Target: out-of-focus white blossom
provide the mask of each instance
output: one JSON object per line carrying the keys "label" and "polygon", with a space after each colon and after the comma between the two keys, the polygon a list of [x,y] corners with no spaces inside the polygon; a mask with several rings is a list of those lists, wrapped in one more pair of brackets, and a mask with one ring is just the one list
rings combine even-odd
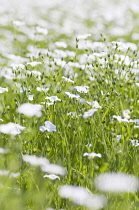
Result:
{"label": "out-of-focus white blossom", "polygon": [[27,65],[32,65],[30,66],[34,67],[38,65],[41,65],[42,63],[41,62],[33,61],[31,62],[27,62]]}
{"label": "out-of-focus white blossom", "polygon": [[0,176],[9,176],[11,178],[17,178],[20,174],[20,172],[14,173],[11,172],[7,170],[0,170]]}
{"label": "out-of-focus white blossom", "polygon": [[57,174],[58,175],[65,176],[67,172],[65,168],[56,164],[51,164],[53,163],[49,164],[43,165],[42,164],[41,169],[44,173],[45,172],[52,174]]}
{"label": "out-of-focus white blossom", "polygon": [[3,148],[0,148],[0,154],[6,154],[8,151]]}
{"label": "out-of-focus white blossom", "polygon": [[4,88],[0,87],[0,93],[8,92],[8,87]]}
{"label": "out-of-focus white blossom", "polygon": [[34,70],[32,71],[27,71],[29,75],[30,74],[35,75],[39,77],[41,76],[41,72]]}
{"label": "out-of-focus white blossom", "polygon": [[4,133],[5,134],[9,134],[16,135],[22,133],[20,132],[26,128],[20,125],[15,123],[10,122],[6,124],[0,124],[0,132]]}
{"label": "out-of-focus white blossom", "polygon": [[21,26],[25,25],[25,22],[17,20],[13,20],[15,21],[12,21],[13,25],[17,26]]}
{"label": "out-of-focus white blossom", "polygon": [[36,116],[37,117],[41,117],[42,115],[42,111],[41,113],[42,106],[38,104],[24,103],[25,104],[21,104],[18,108],[18,113],[23,114],[26,116],[31,117]]}
{"label": "out-of-focus white blossom", "polygon": [[55,42],[55,45],[58,47],[67,48],[67,44],[64,42]]}
{"label": "out-of-focus white blossom", "polygon": [[42,157],[38,157],[34,155],[29,155],[25,154],[27,155],[23,155],[23,160],[28,163],[35,166],[40,166],[44,165],[49,164],[49,160],[46,158]]}
{"label": "out-of-focus white blossom", "polygon": [[44,28],[37,26],[36,29],[37,33],[44,34],[42,35],[47,35],[48,34],[48,30],[45,28]]}
{"label": "out-of-focus white blossom", "polygon": [[86,39],[92,35],[90,34],[85,34],[81,35],[78,35],[77,37],[78,41],[80,39]]}
{"label": "out-of-focus white blossom", "polygon": [[11,66],[13,69],[14,70],[21,69],[25,69],[25,65],[21,64],[18,64],[12,63]]}
{"label": "out-of-focus white blossom", "polygon": [[64,185],[59,188],[59,194],[62,198],[66,198],[70,199],[76,204],[80,205],[85,206],[92,209],[99,209],[104,207],[106,203],[106,198],[102,195],[92,194],[90,191],[83,187],[77,186],[68,185]]}
{"label": "out-of-focus white blossom", "polygon": [[112,172],[107,172],[109,173],[104,173],[99,175],[95,180],[95,184],[98,190],[102,191],[111,192],[119,193],[123,193],[127,192],[127,193],[131,192],[132,193],[137,191],[138,189],[139,191],[139,182],[138,178],[132,175],[124,173],[118,172],[120,173]]}

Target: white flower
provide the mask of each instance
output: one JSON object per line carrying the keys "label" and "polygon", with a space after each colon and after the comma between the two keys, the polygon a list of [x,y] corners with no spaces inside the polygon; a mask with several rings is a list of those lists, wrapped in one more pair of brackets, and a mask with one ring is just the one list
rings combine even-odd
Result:
{"label": "white flower", "polygon": [[123,113],[123,117],[126,119],[130,119],[129,113],[130,115],[130,110],[124,110]]}
{"label": "white flower", "polygon": [[47,97],[44,99],[49,99],[51,102],[60,101],[62,100],[60,99],[56,96],[50,96],[52,97]]}
{"label": "white flower", "polygon": [[128,139],[131,141],[132,145],[132,146],[136,147],[139,146],[139,143],[137,139]]}
{"label": "white flower", "polygon": [[62,76],[62,80],[63,79],[68,82],[74,83],[74,81],[69,78],[68,78],[64,76]]}
{"label": "white flower", "polygon": [[18,64],[12,63],[11,66],[13,69],[13,70],[17,70],[18,68],[23,69],[25,69],[25,65],[21,64]]}
{"label": "white flower", "polygon": [[50,176],[46,175],[43,177],[47,177],[50,178],[54,180],[54,176],[56,178],[55,174],[59,175],[63,175],[62,176],[66,174],[67,173],[66,169],[60,166],[55,164],[51,164],[47,158],[42,157],[38,157],[34,155],[23,155],[23,160],[28,163],[34,166],[40,166],[41,170],[44,172],[50,173]]}
{"label": "white flower", "polygon": [[15,19],[12,23],[16,26],[24,26],[26,24],[24,22],[16,20]]}
{"label": "white flower", "polygon": [[[124,64],[128,66],[131,62],[131,60],[129,56],[115,54],[115,58],[114,62],[117,63],[118,62],[120,64]],[[116,74],[120,74],[118,73],[120,72],[122,78],[126,78],[125,77],[127,78],[127,71],[123,71],[125,70],[121,71],[118,69],[116,69],[115,72]]]}
{"label": "white flower", "polygon": [[45,88],[37,87],[36,89],[37,91],[41,91],[48,92],[49,88]]}
{"label": "white flower", "polygon": [[4,88],[0,87],[0,93],[8,92],[8,87]]}
{"label": "white flower", "polygon": [[28,100],[31,101],[33,100],[34,96],[35,95],[28,95]]}
{"label": "white flower", "polygon": [[88,144],[84,145],[87,147],[92,147],[92,143],[91,145],[88,141]]}
{"label": "white flower", "polygon": [[83,187],[77,186],[68,185],[64,185],[59,188],[59,195],[63,198],[67,198],[71,199],[74,203],[80,205],[85,206],[92,209],[99,209],[104,207],[106,203],[106,198],[104,196],[100,195],[92,194],[90,191]]}
{"label": "white flower", "polygon": [[28,163],[29,163],[34,166],[40,166],[49,164],[49,160],[43,157],[38,157],[34,155],[23,155],[23,160]]}
{"label": "white flower", "polygon": [[67,56],[71,57],[75,57],[76,53],[73,51],[66,50],[65,53],[66,51]]}
{"label": "white flower", "polygon": [[97,157],[101,158],[103,156],[99,153],[95,153],[93,152],[91,153],[84,153],[83,156],[87,156],[92,157],[92,158]]}
{"label": "white flower", "polygon": [[34,67],[38,65],[43,64],[40,62],[32,61],[34,62],[27,62],[27,65],[32,65],[30,66]]}
{"label": "white flower", "polygon": [[64,93],[70,97],[68,98],[76,98],[77,99],[81,97],[78,95],[67,92]]}
{"label": "white flower", "polygon": [[90,34],[84,34],[83,35],[79,35],[78,34],[77,39],[86,39],[92,35]]}
{"label": "white flower", "polygon": [[48,30],[44,28],[37,26],[36,29],[37,33],[44,34],[42,35],[47,35],[48,34]]}
{"label": "white flower", "polygon": [[77,115],[77,113],[75,112],[70,112],[65,115],[70,116],[79,117],[83,115],[81,114]]}
{"label": "white flower", "polygon": [[89,92],[88,88],[90,87],[87,86],[76,86],[74,87],[78,92],[83,93],[88,93]]}
{"label": "white flower", "polygon": [[70,112],[66,114],[67,116],[74,115],[72,116],[77,116],[77,113],[75,112]]}
{"label": "white flower", "polygon": [[128,48],[129,48],[134,51],[137,50],[137,45],[133,43],[127,42],[125,43],[113,41],[111,42],[113,46],[113,47],[111,48],[116,49],[116,47],[119,47],[117,49],[123,51],[123,52],[128,50]]}
{"label": "white flower", "polygon": [[67,44],[64,42],[55,42],[55,45],[58,47],[67,48]]}
{"label": "white flower", "polygon": [[[56,65],[63,67],[62,68],[66,65],[66,61],[63,60],[59,58],[55,58],[55,61]],[[63,54],[64,54],[64,53],[63,52]]]}
{"label": "white flower", "polygon": [[85,99],[80,97],[79,99],[78,97],[78,101],[82,104],[83,104],[87,101]]}
{"label": "white flower", "polygon": [[28,92],[28,89],[26,87],[22,86],[20,88],[20,93],[24,92]]}
{"label": "white flower", "polygon": [[0,170],[0,176],[5,176],[9,175],[10,172],[7,170]]}
{"label": "white flower", "polygon": [[52,180],[54,180],[59,179],[60,181],[60,177],[54,174],[48,174],[50,175],[45,175],[42,177],[47,178],[48,178]]}
{"label": "white flower", "polygon": [[52,123],[49,121],[45,121],[45,125],[44,126],[40,126],[39,130],[40,128],[40,131],[44,132],[45,131],[51,132],[56,131],[56,126]]}
{"label": "white flower", "polygon": [[55,104],[52,102],[41,102],[41,104],[44,104],[50,106]]}
{"label": "white flower", "polygon": [[0,148],[0,154],[4,154],[8,152],[3,148]]}
{"label": "white flower", "polygon": [[129,122],[139,124],[139,119],[130,119]]}
{"label": "white flower", "polygon": [[10,122],[6,124],[1,124],[0,127],[0,132],[4,133],[5,134],[10,134],[14,135],[22,133],[20,132],[26,128],[22,126],[21,125]]}
{"label": "white flower", "polygon": [[87,101],[86,100],[87,104],[94,106],[92,107],[97,109],[99,108],[102,108],[97,101],[93,101],[91,102]]}
{"label": "white flower", "polygon": [[41,72],[34,70],[32,71],[28,71],[27,70],[28,74],[32,74],[37,76],[40,77],[41,76]]}
{"label": "white flower", "polygon": [[18,108],[18,113],[24,114],[26,116],[31,117],[36,116],[37,117],[41,117],[42,115],[42,111],[41,113],[42,106],[38,104],[25,103],[23,104],[19,107]]}
{"label": "white flower", "polygon": [[117,193],[132,192],[136,192],[139,188],[139,181],[135,176],[124,173],[119,172],[119,173],[114,172],[110,172],[108,173],[104,173],[99,175],[95,180],[95,184],[98,190],[99,189],[100,191],[113,192]]}
{"label": "white flower", "polygon": [[88,110],[88,111],[84,113],[83,118],[85,119],[89,117],[93,116],[93,114],[98,110],[96,109],[92,109]]}
{"label": "white flower", "polygon": [[128,119],[124,118],[123,120],[121,116],[112,115],[114,116],[112,117],[118,120],[116,121],[123,122],[129,122]]}
{"label": "white flower", "polygon": [[41,168],[42,171],[45,172],[52,174],[62,175],[62,176],[66,175],[67,172],[65,168],[56,164],[45,164],[47,165],[42,165]]}
{"label": "white flower", "polygon": [[123,135],[117,135],[116,138],[117,141],[120,141],[122,136]]}
{"label": "white flower", "polygon": [[57,49],[55,49],[54,52],[56,55],[55,56],[60,58],[64,58],[68,56],[67,55],[65,51]]}
{"label": "white flower", "polygon": [[139,128],[139,126],[138,125],[134,125],[134,128]]}
{"label": "white flower", "polygon": [[11,172],[10,175],[10,177],[14,178],[18,178],[16,177],[20,176],[20,172],[14,173]]}
{"label": "white flower", "polygon": [[9,176],[11,178],[17,178],[20,174],[20,172],[14,173],[11,172],[7,170],[0,170],[0,176]]}

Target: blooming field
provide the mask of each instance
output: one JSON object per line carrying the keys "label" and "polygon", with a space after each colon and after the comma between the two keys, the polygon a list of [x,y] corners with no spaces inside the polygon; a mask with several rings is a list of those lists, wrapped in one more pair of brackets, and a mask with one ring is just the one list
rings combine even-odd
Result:
{"label": "blooming field", "polygon": [[78,1],[62,0],[58,1],[32,0],[4,0],[0,0],[0,131],[0,210],[83,210],[87,209],[120,210],[139,210],[139,101],[138,91],[139,87],[139,35],[138,31],[139,7],[137,0],[127,2],[123,1],[82,0]]}

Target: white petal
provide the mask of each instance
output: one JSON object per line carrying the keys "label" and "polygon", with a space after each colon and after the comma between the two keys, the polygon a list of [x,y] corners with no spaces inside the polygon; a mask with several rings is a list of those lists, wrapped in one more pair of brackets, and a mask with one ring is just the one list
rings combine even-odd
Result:
{"label": "white petal", "polygon": [[93,101],[91,102],[87,101],[87,104],[94,106],[92,107],[97,109],[99,108],[102,108],[97,101]]}
{"label": "white petal", "polygon": [[52,180],[54,180],[59,179],[60,181],[60,177],[54,174],[48,174],[50,175],[45,175],[42,177],[46,178],[46,177]]}
{"label": "white petal", "polygon": [[8,92],[8,87],[4,88],[0,87],[0,93]]}
{"label": "white petal", "polygon": [[85,118],[85,119],[89,117],[93,116],[93,114],[98,110],[96,109],[90,109],[90,110],[84,113],[83,118]]}
{"label": "white petal", "polygon": [[78,34],[77,39],[86,39],[90,36],[92,35],[90,34],[85,34],[81,35],[79,35]]}
{"label": "white petal", "polygon": [[45,131],[51,132],[56,131],[56,126],[52,123],[49,121],[45,121],[45,125],[44,126],[40,126],[39,130],[40,128],[40,131],[44,132]]}
{"label": "white petal", "polygon": [[89,92],[88,88],[90,87],[87,86],[76,86],[74,87],[78,92],[83,93],[88,93]]}
{"label": "white petal", "polygon": [[103,156],[99,153],[95,153],[93,152],[91,153],[84,153],[83,156],[87,156],[92,157],[92,158],[97,157],[101,158]]}
{"label": "white petal", "polygon": [[64,93],[70,97],[68,98],[77,98],[77,99],[81,97],[78,95],[67,92]]}
{"label": "white petal", "polygon": [[60,101],[62,100],[60,99],[56,96],[50,96],[52,97],[47,97],[44,99],[49,99],[51,102]]}

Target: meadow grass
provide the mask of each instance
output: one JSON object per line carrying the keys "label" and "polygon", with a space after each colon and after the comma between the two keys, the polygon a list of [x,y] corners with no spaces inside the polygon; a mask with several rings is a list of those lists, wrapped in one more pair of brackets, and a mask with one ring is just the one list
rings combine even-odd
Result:
{"label": "meadow grass", "polygon": [[[0,209],[5,210],[37,210],[60,209],[81,210],[85,209],[124,210],[135,210],[139,208],[139,196],[138,198],[139,183],[138,179],[139,173],[139,151],[138,146],[139,130],[139,114],[138,110],[139,106],[138,90],[139,86],[138,55],[138,45],[136,40],[132,44],[128,35],[122,36],[123,42],[119,41],[119,37],[106,36],[98,34],[97,40],[88,34],[84,34],[72,36],[65,34],[55,34],[51,28],[48,32],[45,27],[36,28],[36,25],[27,25],[22,28],[22,22],[11,22],[0,27],[6,33],[0,37],[3,42],[10,41],[9,34],[13,37],[7,53],[1,50],[0,95],[0,177]],[[112,173],[127,175],[138,180],[131,190],[132,184],[125,181],[126,190],[120,186],[120,178],[114,179],[117,184],[117,188],[111,183],[112,190],[104,190],[100,190],[95,181],[99,174]],[[94,200],[95,208],[87,196],[85,200],[80,193],[81,187],[75,197],[76,191],[74,188],[69,196],[68,188],[63,197],[59,190],[63,185],[79,186],[86,189],[94,195],[103,195],[106,202],[101,207],[97,207],[103,199]],[[26,34],[31,32],[35,36],[32,38]],[[91,23],[87,20],[86,24],[89,29]],[[26,104],[26,108],[20,109],[22,104]],[[45,126],[45,122],[50,123],[48,127]],[[11,125],[9,129],[9,122],[16,123]],[[30,108],[30,104],[37,105]],[[81,200],[77,197],[81,195]],[[111,27],[108,24],[106,28]],[[22,128],[17,125],[23,126]]]}

